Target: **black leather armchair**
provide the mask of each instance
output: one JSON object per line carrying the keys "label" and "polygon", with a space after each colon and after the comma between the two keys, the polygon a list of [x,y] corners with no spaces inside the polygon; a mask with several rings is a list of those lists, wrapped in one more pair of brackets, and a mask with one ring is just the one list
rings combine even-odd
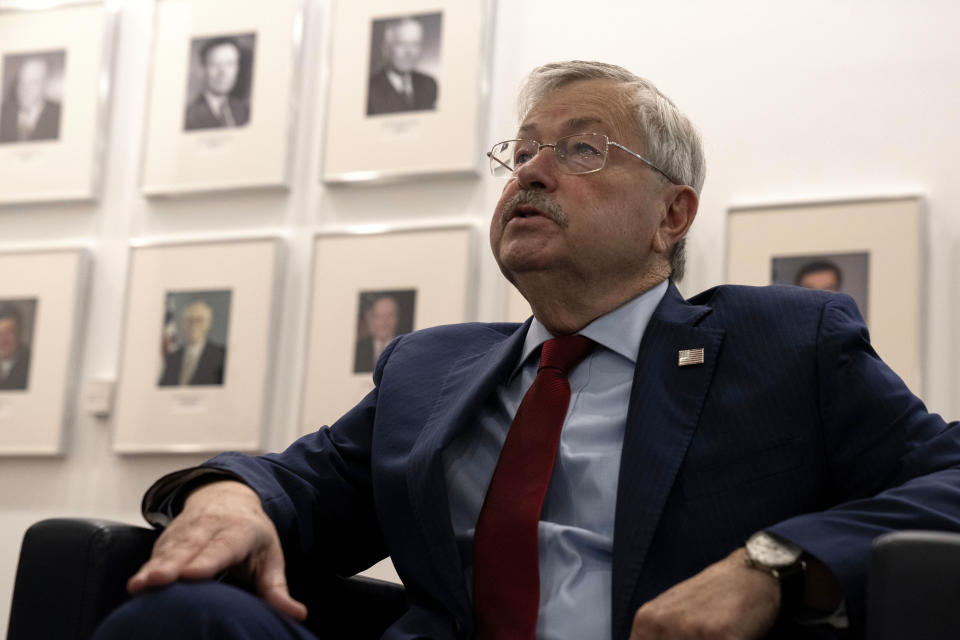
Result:
{"label": "black leather armchair", "polygon": [[[7,640],[85,640],[108,613],[127,599],[125,582],[149,556],[157,531],[105,520],[81,519],[51,519],[35,523],[25,534],[20,556],[10,614]],[[362,577],[300,580],[293,577],[290,584],[293,595],[309,606],[310,614],[307,624],[324,638],[379,638],[385,628],[408,608],[403,586]]]}

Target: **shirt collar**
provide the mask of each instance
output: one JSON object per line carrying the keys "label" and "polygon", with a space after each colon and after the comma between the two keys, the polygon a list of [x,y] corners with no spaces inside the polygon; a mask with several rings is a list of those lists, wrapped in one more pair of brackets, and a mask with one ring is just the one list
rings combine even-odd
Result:
{"label": "shirt collar", "polygon": [[[660,284],[613,310],[595,319],[578,333],[591,339],[595,342],[635,363],[643,335],[651,317],[668,289],[669,281],[664,279]],[[526,336],[521,356],[511,373],[511,378],[517,373],[533,352],[537,350],[545,341],[554,337],[534,316]]]}

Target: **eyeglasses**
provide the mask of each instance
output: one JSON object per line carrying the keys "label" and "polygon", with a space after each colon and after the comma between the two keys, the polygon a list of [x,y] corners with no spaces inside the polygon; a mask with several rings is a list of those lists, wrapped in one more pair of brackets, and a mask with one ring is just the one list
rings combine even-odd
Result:
{"label": "eyeglasses", "polygon": [[681,184],[653,163],[639,154],[616,142],[612,141],[604,134],[590,133],[582,133],[558,138],[554,144],[544,144],[534,140],[520,139],[507,140],[495,144],[487,154],[490,160],[490,169],[493,176],[507,178],[513,176],[517,170],[539,153],[542,148],[551,147],[558,165],[566,174],[579,175],[597,172],[604,168],[610,145],[619,148],[640,160],[674,184]]}

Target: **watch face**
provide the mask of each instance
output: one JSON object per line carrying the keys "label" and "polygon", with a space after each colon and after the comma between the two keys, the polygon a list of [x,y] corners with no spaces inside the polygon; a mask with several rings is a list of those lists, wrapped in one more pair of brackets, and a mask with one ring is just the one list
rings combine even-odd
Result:
{"label": "watch face", "polygon": [[775,568],[786,567],[795,563],[799,558],[802,552],[798,547],[789,543],[779,541],[764,532],[757,532],[747,542],[746,547],[748,556],[755,562],[766,567]]}

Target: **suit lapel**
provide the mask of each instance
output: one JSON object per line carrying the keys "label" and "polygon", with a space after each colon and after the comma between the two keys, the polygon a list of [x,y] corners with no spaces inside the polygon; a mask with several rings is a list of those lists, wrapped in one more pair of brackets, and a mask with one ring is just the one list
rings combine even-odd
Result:
{"label": "suit lapel", "polygon": [[523,326],[486,352],[462,358],[451,367],[437,396],[434,406],[411,451],[407,473],[409,496],[436,571],[442,580],[437,593],[452,594],[454,600],[449,603],[465,619],[469,618],[471,607],[451,521],[441,452],[461,431],[475,421],[483,404],[510,372],[520,354],[530,321]]}
{"label": "suit lapel", "polygon": [[[612,589],[612,613],[613,637],[627,637],[634,612],[630,610],[630,604],[658,521],[694,432],[712,376],[724,333],[722,329],[701,328],[694,325],[711,311],[709,307],[688,305],[671,282],[667,293],[648,325],[641,343],[628,412],[619,475],[614,534]],[[704,363],[681,367],[678,363],[678,351],[698,348],[704,349]]]}

